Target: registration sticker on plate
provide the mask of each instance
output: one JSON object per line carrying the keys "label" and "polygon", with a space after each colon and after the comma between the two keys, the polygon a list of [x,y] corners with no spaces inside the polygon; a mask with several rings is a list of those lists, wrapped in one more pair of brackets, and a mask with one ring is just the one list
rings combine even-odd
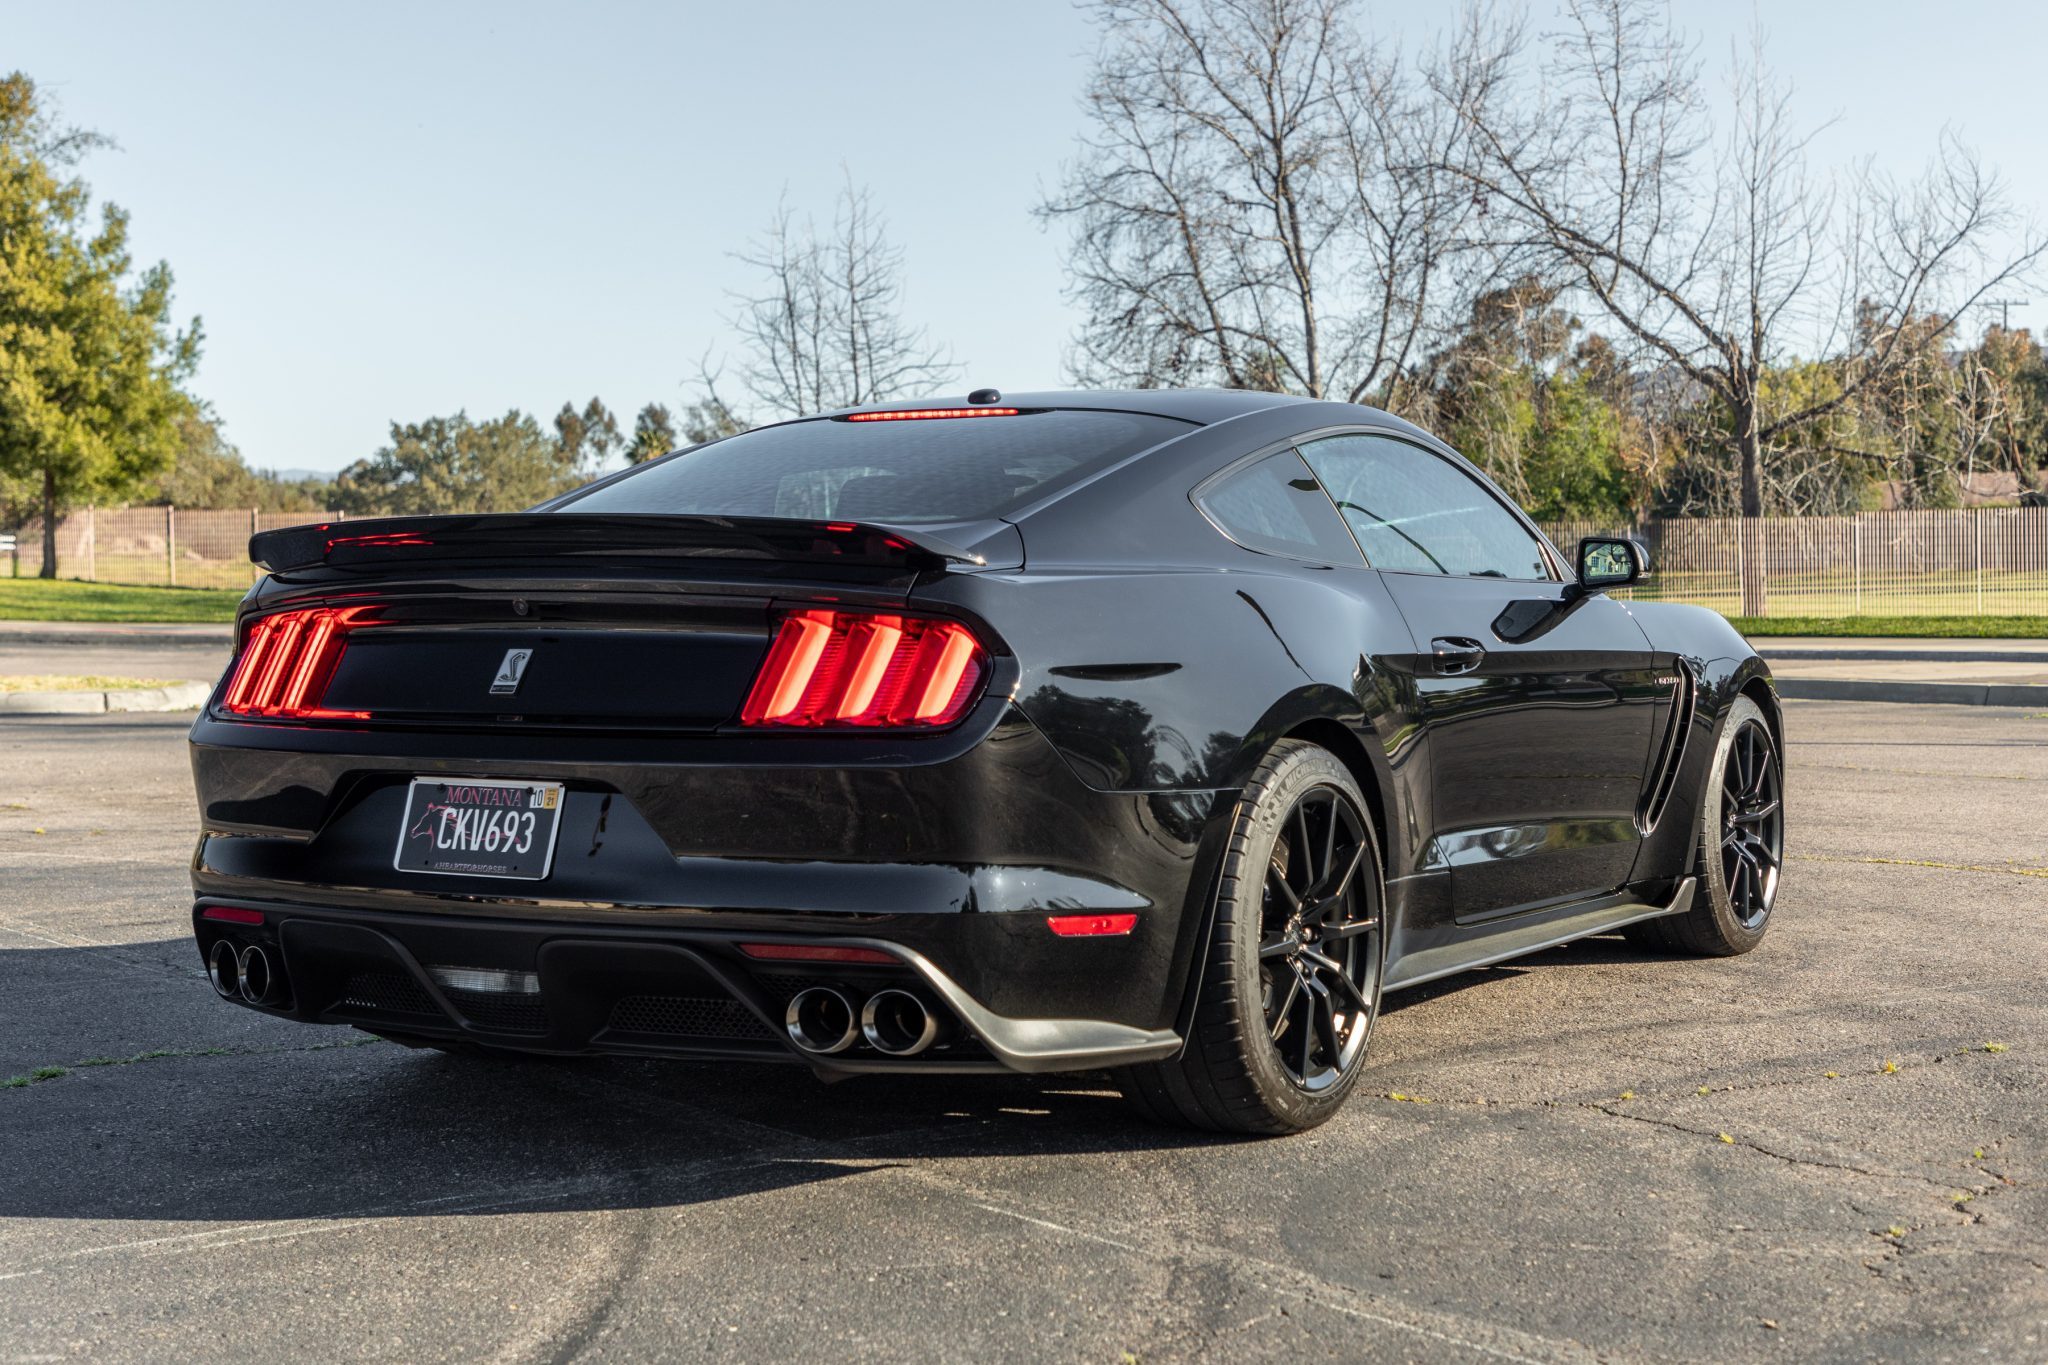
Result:
{"label": "registration sticker on plate", "polygon": [[415,778],[411,785],[393,866],[402,871],[539,880],[549,875],[559,824],[564,792],[560,783],[457,778]]}

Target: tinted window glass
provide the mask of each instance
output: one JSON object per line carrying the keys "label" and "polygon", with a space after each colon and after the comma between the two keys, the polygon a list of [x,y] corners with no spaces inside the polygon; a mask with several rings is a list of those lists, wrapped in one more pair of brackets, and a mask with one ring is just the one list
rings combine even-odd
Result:
{"label": "tinted window glass", "polygon": [[1552,576],[1538,542],[1487,488],[1447,460],[1408,442],[1370,435],[1346,435],[1304,444],[1300,451],[1330,493],[1372,565],[1385,569],[1546,580]]}
{"label": "tinted window glass", "polygon": [[1314,475],[1291,449],[1251,465],[1204,489],[1198,504],[1229,537],[1249,549],[1327,562],[1358,563],[1358,551]]}
{"label": "tinted window glass", "polygon": [[970,520],[998,516],[1130,455],[1193,429],[1191,424],[1151,415],[1067,410],[996,417],[860,422],[821,418],[759,429],[645,467],[560,506],[561,511],[660,514],[698,514],[899,522]]}

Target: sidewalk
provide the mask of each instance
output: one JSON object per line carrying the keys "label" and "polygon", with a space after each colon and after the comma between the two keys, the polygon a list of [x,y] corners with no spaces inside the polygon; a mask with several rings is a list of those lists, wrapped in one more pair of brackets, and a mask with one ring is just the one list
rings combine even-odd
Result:
{"label": "sidewalk", "polygon": [[1781,694],[1789,698],[2048,707],[2048,639],[1929,639],[1765,637],[1753,642],[1770,664]]}
{"label": "sidewalk", "polygon": [[95,645],[191,645],[227,648],[233,640],[232,624],[174,624],[30,621],[0,620],[0,649],[10,646]]}

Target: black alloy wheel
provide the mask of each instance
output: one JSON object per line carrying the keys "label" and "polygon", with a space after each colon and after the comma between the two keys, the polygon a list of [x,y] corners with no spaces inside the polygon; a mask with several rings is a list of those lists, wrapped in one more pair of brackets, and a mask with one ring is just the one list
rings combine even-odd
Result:
{"label": "black alloy wheel", "polygon": [[1376,1010],[1377,945],[1369,938],[1380,930],[1381,919],[1358,877],[1370,853],[1361,817],[1348,796],[1333,786],[1315,786],[1296,798],[1267,868],[1259,950],[1263,1012],[1271,1039],[1289,1079],[1310,1093],[1333,1086],[1360,1059]]}
{"label": "black alloy wheel", "polygon": [[1782,784],[1775,748],[1761,718],[1748,718],[1736,730],[1721,779],[1721,868],[1731,908],[1745,929],[1757,930],[1768,916],[1777,891],[1783,851]]}

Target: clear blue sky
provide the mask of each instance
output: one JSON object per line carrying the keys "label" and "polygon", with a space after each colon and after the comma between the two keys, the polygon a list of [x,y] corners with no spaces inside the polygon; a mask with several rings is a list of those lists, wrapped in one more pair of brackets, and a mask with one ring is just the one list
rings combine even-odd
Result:
{"label": "clear blue sky", "polygon": [[[907,310],[967,364],[963,382],[1017,389],[1056,385],[1075,315],[1061,298],[1060,240],[1029,215],[1072,151],[1094,35],[1087,18],[1062,1],[698,4],[66,4],[0,0],[0,68],[22,68],[61,99],[66,117],[114,135],[122,146],[87,163],[95,191],[132,211],[137,256],[173,264],[181,315],[202,314],[209,339],[195,388],[214,403],[231,437],[255,466],[333,470],[383,444],[389,421],[449,412],[552,411],[597,393],[625,418],[650,399],[680,407],[697,356],[723,343],[729,291],[748,282],[729,254],[758,230],[786,188],[791,204],[828,218],[843,166],[871,188],[909,262]],[[2021,201],[2048,211],[2048,168],[2033,70],[2048,47],[2048,8],[2016,3],[1805,0],[1765,8],[1774,64],[1796,82],[1804,115],[1840,118],[1816,149],[1821,164],[1868,156],[1905,174],[1919,167],[1947,122],[2005,171]],[[1718,59],[1749,19],[1749,7],[1679,0],[1677,14]],[[1426,23],[1408,5],[1370,5],[1386,25]],[[2048,289],[2014,323],[2048,324]]]}

